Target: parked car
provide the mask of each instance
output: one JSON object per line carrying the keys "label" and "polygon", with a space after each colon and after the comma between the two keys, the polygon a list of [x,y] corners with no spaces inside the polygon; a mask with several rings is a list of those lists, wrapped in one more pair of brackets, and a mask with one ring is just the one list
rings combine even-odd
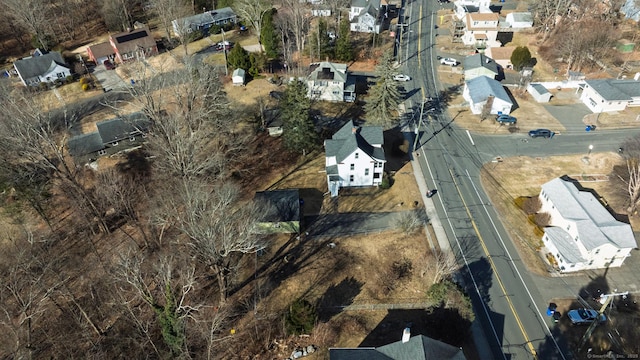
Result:
{"label": "parked car", "polygon": [[397,74],[393,76],[393,80],[398,81],[402,81],[404,82],[409,81],[412,79],[408,76],[403,74]]}
{"label": "parked car", "polygon": [[537,130],[533,130],[529,131],[529,136],[533,138],[542,137],[547,138],[551,138],[554,134],[555,133],[547,129],[535,129]]}
{"label": "parked car", "polygon": [[570,310],[567,314],[570,320],[573,325],[578,325],[589,324],[597,320],[600,322],[606,321],[606,315],[602,314],[600,315],[596,310],[590,309],[581,308],[579,309]]}
{"label": "parked car", "polygon": [[458,61],[456,59],[450,58],[443,58],[439,60],[442,65],[454,66],[456,66],[458,65]]}
{"label": "parked car", "polygon": [[507,123],[508,124],[515,124],[517,120],[515,117],[509,115],[503,114],[496,116],[496,121],[500,123],[501,124]]}
{"label": "parked car", "polygon": [[105,60],[103,63],[103,64],[107,70],[111,70],[115,69],[115,65],[109,60]]}
{"label": "parked car", "polygon": [[234,43],[233,42],[225,41],[224,42],[220,42],[216,44],[216,50],[221,51],[224,49],[225,50],[229,50],[233,47]]}

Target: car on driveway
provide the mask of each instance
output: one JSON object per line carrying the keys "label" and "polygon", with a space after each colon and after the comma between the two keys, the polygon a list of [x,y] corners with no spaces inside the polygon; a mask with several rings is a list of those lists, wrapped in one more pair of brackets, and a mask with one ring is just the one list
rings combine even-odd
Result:
{"label": "car on driveway", "polygon": [[501,124],[515,124],[517,120],[515,117],[509,115],[503,114],[496,116],[496,121]]}
{"label": "car on driveway", "polygon": [[551,138],[554,134],[555,133],[547,129],[535,129],[537,130],[533,130],[529,131],[529,136],[533,138],[542,137],[547,138]]}
{"label": "car on driveway", "polygon": [[103,64],[107,70],[111,70],[115,69],[115,65],[109,60],[105,60],[103,63]]}
{"label": "car on driveway", "polygon": [[393,80],[396,81],[400,81],[404,82],[409,81],[412,79],[408,76],[403,74],[397,74],[393,76]]}
{"label": "car on driveway", "polygon": [[458,61],[456,59],[450,58],[443,58],[439,60],[442,65],[454,66],[456,66],[458,65]]}
{"label": "car on driveway", "polygon": [[567,314],[570,320],[573,325],[580,325],[589,324],[597,320],[600,322],[606,321],[606,315],[602,314],[600,315],[596,310],[590,309],[581,308],[579,309],[570,310]]}
{"label": "car on driveway", "polygon": [[233,42],[225,41],[224,42],[220,42],[216,44],[216,50],[220,51],[225,50],[229,50],[233,47],[234,43]]}

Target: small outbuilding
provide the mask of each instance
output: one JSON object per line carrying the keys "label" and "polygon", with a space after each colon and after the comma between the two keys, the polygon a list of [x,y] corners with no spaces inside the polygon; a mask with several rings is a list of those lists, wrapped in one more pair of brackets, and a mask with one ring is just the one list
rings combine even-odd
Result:
{"label": "small outbuilding", "polygon": [[244,86],[245,84],[245,70],[238,68],[233,71],[232,76],[232,81],[233,85],[238,86]]}
{"label": "small outbuilding", "polygon": [[539,103],[545,103],[549,102],[552,95],[542,84],[536,83],[530,83],[527,88],[527,92]]}
{"label": "small outbuilding", "polygon": [[301,207],[301,201],[298,189],[283,189],[281,190],[275,190],[258,192],[255,194],[254,201],[258,202],[259,206],[263,206],[264,216],[263,220],[258,225],[258,233],[300,233]]}

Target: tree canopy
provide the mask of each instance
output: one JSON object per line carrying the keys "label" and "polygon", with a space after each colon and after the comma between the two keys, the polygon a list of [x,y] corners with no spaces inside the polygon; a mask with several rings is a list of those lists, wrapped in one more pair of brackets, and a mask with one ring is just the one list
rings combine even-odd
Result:
{"label": "tree canopy", "polygon": [[526,46],[517,46],[512,53],[510,60],[516,70],[520,70],[524,67],[531,65],[532,56],[529,50]]}
{"label": "tree canopy", "polygon": [[365,109],[367,120],[370,123],[387,127],[392,127],[395,123],[397,112],[397,108],[401,101],[401,96],[398,85],[393,79],[395,70],[393,67],[393,60],[391,52],[385,52],[376,68],[376,84],[370,88],[364,109]]}
{"label": "tree canopy", "polygon": [[318,136],[313,123],[310,117],[310,100],[307,96],[307,86],[303,81],[296,79],[288,84],[283,98],[280,104],[281,110],[281,118],[283,122],[283,138],[285,147],[292,151],[305,153],[314,149],[317,145]]}

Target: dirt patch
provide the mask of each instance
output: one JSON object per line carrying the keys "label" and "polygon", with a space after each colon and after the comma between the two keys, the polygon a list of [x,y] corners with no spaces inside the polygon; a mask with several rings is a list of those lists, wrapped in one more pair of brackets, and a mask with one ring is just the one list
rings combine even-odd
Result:
{"label": "dirt patch", "polygon": [[[542,259],[538,255],[538,251],[542,244],[541,237],[534,233],[534,226],[528,220],[526,214],[515,205],[514,200],[521,196],[535,196],[539,194],[541,185],[557,177],[567,175],[578,181],[583,188],[592,190],[602,202],[608,205],[614,214],[625,214],[625,200],[624,193],[614,186],[608,177],[612,172],[614,165],[621,163],[622,159],[618,156],[611,153],[591,154],[586,160],[584,155],[533,158],[525,156],[506,158],[502,162],[486,164],[483,168],[481,174],[482,185],[493,204],[501,215],[501,220],[514,240],[520,256],[530,270],[541,275],[547,275],[547,268]],[[632,228],[637,231],[640,227],[640,219],[636,216],[629,218]]]}

